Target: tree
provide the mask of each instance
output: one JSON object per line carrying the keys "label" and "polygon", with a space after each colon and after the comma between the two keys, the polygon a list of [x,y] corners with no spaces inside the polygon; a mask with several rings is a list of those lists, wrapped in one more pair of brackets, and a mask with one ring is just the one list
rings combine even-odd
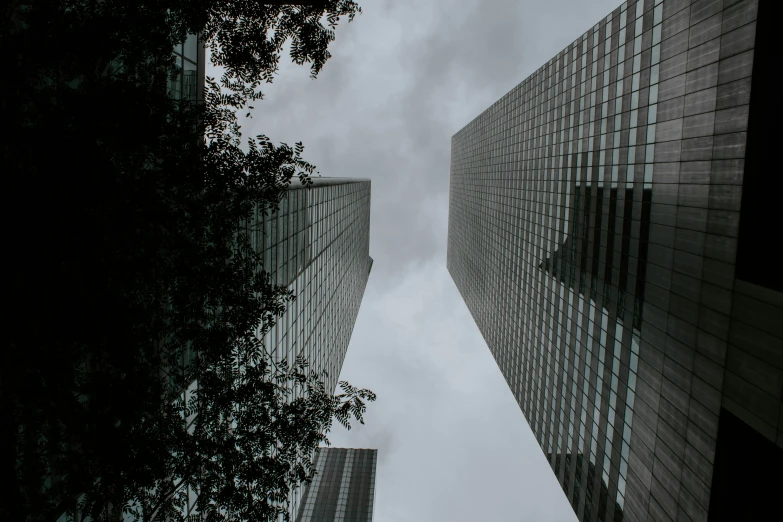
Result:
{"label": "tree", "polygon": [[[267,5],[248,0],[184,0],[129,2],[114,0],[11,1],[7,5],[0,32],[8,63],[0,84],[0,113],[12,132],[2,144],[5,188],[13,200],[6,206],[9,326],[0,384],[0,442],[5,449],[2,471],[8,495],[19,501],[3,506],[7,520],[54,520],[83,494],[86,509],[96,520],[134,499],[142,507],[176,477],[209,491],[218,475],[187,476],[187,461],[221,474],[231,467],[208,465],[210,452],[235,466],[247,453],[228,453],[217,416],[207,414],[188,435],[179,410],[194,407],[174,400],[195,379],[204,384],[197,405],[211,412],[243,411],[237,400],[262,394],[260,384],[286,380],[260,358],[255,333],[269,328],[294,297],[286,288],[271,283],[243,228],[254,207],[272,213],[294,175],[306,183],[315,167],[300,157],[304,147],[275,146],[262,135],[244,151],[235,112],[262,98],[259,86],[273,79],[284,42],[292,40],[291,57],[298,64],[310,63],[315,78],[327,59],[337,20],[361,11],[352,0],[332,0],[307,6]],[[215,61],[227,71],[220,82],[209,80],[203,105],[181,102],[166,97],[172,47],[189,33],[202,33]],[[301,412],[301,430],[269,431],[290,438],[288,447],[307,448],[329,412],[360,411],[371,392],[349,389],[337,403],[323,398],[278,407],[270,398],[265,418],[260,410],[236,415],[245,423]],[[211,497],[233,510],[242,488]],[[290,486],[305,476],[298,472],[279,484]],[[268,464],[285,462],[285,451],[276,453]],[[232,375],[251,375],[258,381],[235,381]],[[184,450],[196,442],[203,444],[195,454]],[[176,496],[160,504],[168,512]]]}
{"label": "tree", "polygon": [[[187,488],[198,492],[197,511],[207,515],[207,520],[277,520],[288,515],[287,499],[291,485],[309,480],[313,475],[311,456],[321,442],[325,442],[333,417],[350,430],[350,416],[362,422],[366,400],[374,400],[376,396],[367,390],[358,390],[342,381],[343,394],[334,396],[324,390],[323,381],[313,372],[307,373],[307,363],[299,357],[291,370],[285,364],[273,370],[260,351],[255,351],[253,364],[248,361],[235,367],[229,359],[204,373],[193,406],[186,407],[187,414],[197,408],[190,434],[185,435],[181,429],[171,447],[183,457],[171,460],[168,479],[139,495],[137,489],[129,489],[123,505],[140,520],[163,520],[163,515],[176,519],[187,502]],[[292,401],[291,396],[295,388],[304,393]],[[234,355],[233,362],[245,357],[238,350]]]}

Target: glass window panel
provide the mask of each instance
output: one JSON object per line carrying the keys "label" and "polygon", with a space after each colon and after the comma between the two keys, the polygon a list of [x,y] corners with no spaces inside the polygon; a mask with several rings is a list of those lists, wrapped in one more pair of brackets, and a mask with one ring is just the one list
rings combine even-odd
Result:
{"label": "glass window panel", "polygon": [[655,65],[659,63],[660,59],[660,44],[659,44],[652,46],[651,57],[651,65]]}
{"label": "glass window panel", "polygon": [[184,69],[182,79],[182,98],[188,100],[195,100],[197,91],[197,65],[186,60],[183,60]]}
{"label": "glass window panel", "polygon": [[656,105],[657,104],[658,98],[658,84],[654,85],[649,88],[649,95],[648,102],[651,107]]}
{"label": "glass window panel", "polygon": [[[644,180],[645,183],[651,183],[653,178],[653,163],[645,163]],[[650,153],[654,145],[648,145],[647,152]],[[652,161],[651,154],[647,157],[647,161]]]}
{"label": "glass window panel", "polygon": [[184,57],[194,62],[198,62],[198,36],[189,33],[183,47],[184,51]]}
{"label": "glass window panel", "polygon": [[650,78],[650,85],[657,84],[659,80],[659,65],[655,65],[651,67]]}

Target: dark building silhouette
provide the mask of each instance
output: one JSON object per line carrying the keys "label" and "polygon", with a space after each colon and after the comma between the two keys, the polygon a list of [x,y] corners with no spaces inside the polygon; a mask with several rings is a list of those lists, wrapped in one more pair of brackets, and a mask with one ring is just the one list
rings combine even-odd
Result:
{"label": "dark building silhouette", "polygon": [[371,522],[373,516],[377,449],[320,448],[315,456],[314,462],[317,473],[311,484],[307,486],[295,522]]}
{"label": "dark building silhouette", "polygon": [[[270,272],[275,283],[288,286],[298,296],[263,339],[265,347],[277,362],[286,359],[291,365],[298,355],[304,355],[314,372],[327,371],[326,392],[334,393],[373,262],[369,254],[370,204],[371,183],[369,179],[333,178],[319,177],[312,179],[312,187],[306,188],[294,177],[277,210],[264,214],[259,208],[246,227],[254,248],[264,255],[264,269]],[[174,99],[204,102],[206,56],[204,42],[198,35],[189,34],[184,42],[174,47],[173,52],[177,69],[168,79],[168,95]],[[199,516],[196,506],[197,493],[188,488],[184,516]],[[290,491],[289,515],[294,519],[302,494],[302,488]],[[187,404],[199,387],[195,380],[182,394],[183,404]],[[375,450],[349,450],[359,452],[372,452],[372,473],[374,478]],[[187,364],[191,354],[187,350],[183,357],[183,364]],[[356,484],[365,479],[362,475],[357,475]],[[314,5],[320,2],[302,2],[301,5]],[[195,421],[195,414],[186,419],[191,423]],[[366,499],[366,491],[355,498]],[[368,499],[372,507],[372,490]],[[57,522],[65,522],[65,514]]]}
{"label": "dark building silhouette", "polygon": [[765,0],[646,0],[625,2],[461,130],[452,138],[448,269],[580,520],[767,520],[780,513],[773,492],[783,490],[779,471],[783,440],[783,290],[777,244],[783,224],[776,199],[782,185],[773,158],[772,45],[773,3]]}

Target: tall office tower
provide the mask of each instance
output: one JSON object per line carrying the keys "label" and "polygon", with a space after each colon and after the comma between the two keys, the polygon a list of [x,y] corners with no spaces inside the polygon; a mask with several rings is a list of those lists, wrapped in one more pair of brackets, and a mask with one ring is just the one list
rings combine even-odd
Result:
{"label": "tall office tower", "polygon": [[301,507],[295,520],[297,522],[371,522],[373,516],[376,462],[377,462],[377,449],[320,448],[316,454],[314,463],[318,473],[311,484],[306,488]]}
{"label": "tall office tower", "polygon": [[781,486],[783,432],[783,284],[774,242],[780,237],[781,217],[777,200],[782,180],[773,166],[769,110],[772,105],[772,3],[761,0],[644,0],[625,2],[461,130],[452,138],[448,269],[580,520],[763,520]]}
{"label": "tall office tower", "polygon": [[285,358],[291,363],[298,354],[304,354],[314,371],[327,370],[326,391],[334,392],[373,261],[369,254],[370,200],[371,181],[366,179],[313,178],[313,187],[307,190],[295,179],[281,202],[279,210],[266,216],[257,212],[251,238],[255,249],[264,253],[264,266],[277,284],[287,285],[298,297],[266,335],[263,345],[279,360]]}
{"label": "tall office tower", "polygon": [[[287,285],[298,296],[264,338],[264,345],[277,361],[285,359],[292,364],[296,356],[303,354],[315,372],[327,371],[326,392],[334,393],[372,265],[373,261],[369,254],[370,200],[371,183],[368,179],[314,178],[311,189],[304,188],[296,178],[282,200],[278,211],[266,216],[258,211],[250,228],[254,248],[264,253],[264,265],[277,284]],[[290,513],[292,520],[297,512],[302,492],[297,488],[291,495]]]}

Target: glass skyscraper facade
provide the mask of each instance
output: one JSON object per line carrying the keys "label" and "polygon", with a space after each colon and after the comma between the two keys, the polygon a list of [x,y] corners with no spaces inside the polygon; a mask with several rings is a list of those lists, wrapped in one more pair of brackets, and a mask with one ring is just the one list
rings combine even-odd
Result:
{"label": "glass skyscraper facade", "polygon": [[[449,270],[579,520],[720,520],[720,498],[740,490],[751,491],[758,514],[768,511],[781,474],[766,467],[780,459],[783,437],[783,289],[779,269],[768,253],[770,234],[780,236],[780,213],[773,198],[781,183],[770,154],[769,123],[771,54],[770,2],[754,0],[628,0],[458,132],[452,139],[448,256]],[[740,466],[736,455],[764,455]]]}
{"label": "glass skyscraper facade", "polygon": [[314,462],[317,473],[311,484],[306,487],[302,502],[295,522],[371,522],[373,515],[376,465],[377,461],[377,449],[320,448],[316,454]]}
{"label": "glass skyscraper facade", "polygon": [[370,202],[371,181],[365,179],[313,178],[313,185],[308,190],[295,179],[283,198],[278,211],[264,216],[258,211],[250,228],[252,245],[264,255],[264,266],[277,284],[287,285],[298,296],[265,337],[264,346],[278,360],[286,359],[291,362],[302,353],[316,372],[327,371],[326,391],[334,393],[373,261],[369,254]]}
{"label": "glass skyscraper facade", "polygon": [[[305,188],[295,179],[284,196],[277,212],[264,215],[258,210],[248,229],[253,246],[264,255],[264,266],[277,284],[287,285],[298,296],[263,339],[265,347],[276,361],[287,360],[291,365],[299,354],[304,355],[314,372],[326,371],[325,390],[334,394],[373,261],[369,254],[370,204],[371,181],[366,179],[313,178],[312,188]],[[297,512],[303,491],[300,487],[292,492],[289,512],[292,520]]]}

